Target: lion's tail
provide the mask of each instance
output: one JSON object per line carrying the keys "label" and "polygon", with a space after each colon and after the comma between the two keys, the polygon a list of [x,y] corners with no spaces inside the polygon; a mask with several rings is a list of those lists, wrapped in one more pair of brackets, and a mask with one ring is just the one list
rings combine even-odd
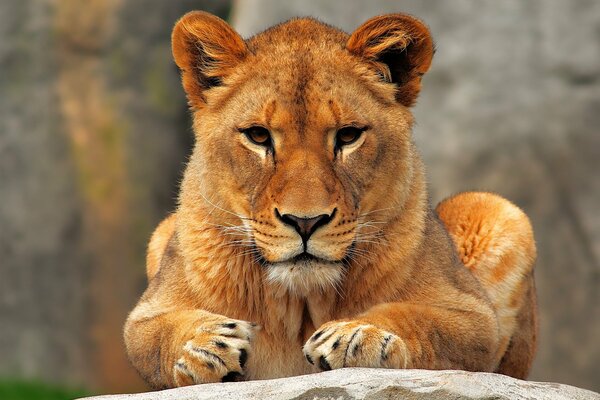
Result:
{"label": "lion's tail", "polygon": [[537,337],[537,309],[533,269],[536,258],[536,248],[531,225],[526,215],[516,206],[507,200],[495,194],[480,192],[468,192],[456,195],[443,201],[437,206],[436,211],[448,230],[456,246],[461,260],[480,281],[486,290],[494,306],[498,317],[501,342],[497,355],[498,365],[497,372],[523,379],[527,377],[535,354]]}

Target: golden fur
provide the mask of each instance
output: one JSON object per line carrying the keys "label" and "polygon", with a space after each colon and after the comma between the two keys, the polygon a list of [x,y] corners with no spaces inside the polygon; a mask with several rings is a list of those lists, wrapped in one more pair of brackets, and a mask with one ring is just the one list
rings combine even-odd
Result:
{"label": "golden fur", "polygon": [[[192,12],[177,22],[173,34],[173,51],[194,116],[196,145],[182,181],[179,208],[157,228],[149,245],[147,269],[149,286],[126,323],[125,336],[129,357],[142,376],[155,388],[238,379],[261,379],[304,374],[320,370],[353,366],[496,371],[522,378],[527,376],[535,349],[536,319],[533,267],[536,247],[527,217],[508,201],[489,193],[464,193],[442,202],[435,213],[428,204],[423,164],[411,140],[412,115],[409,108],[418,96],[422,75],[429,69],[434,47],[427,27],[417,19],[399,13],[372,18],[350,35],[312,19],[293,19],[245,41],[221,19],[202,12]],[[267,146],[252,140],[247,131],[258,128],[269,131]],[[352,141],[341,142],[340,131],[358,132]],[[312,226],[309,236],[303,236],[303,226]]]}

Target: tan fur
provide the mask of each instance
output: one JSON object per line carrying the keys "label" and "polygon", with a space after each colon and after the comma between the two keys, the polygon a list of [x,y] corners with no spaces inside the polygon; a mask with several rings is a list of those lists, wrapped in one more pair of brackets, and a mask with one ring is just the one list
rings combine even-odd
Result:
{"label": "tan fur", "polygon": [[148,281],[149,281],[155,276],[158,271],[163,254],[164,254],[169,241],[175,229],[175,215],[173,214],[163,220],[155,230],[153,233],[148,245],[146,261],[146,269]]}
{"label": "tan fur", "polygon": [[[532,270],[536,250],[527,218],[515,206],[495,195],[470,193],[443,201],[438,210],[453,239],[428,204],[422,162],[411,140],[412,116],[408,107],[417,99],[421,78],[431,64],[433,45],[427,27],[415,18],[397,13],[371,19],[350,35],[311,19],[294,19],[244,41],[222,19],[196,11],[179,20],[173,32],[173,51],[193,111],[196,146],[185,173],[177,211],[157,228],[148,248],[149,286],[124,327],[130,361],[154,388],[237,379],[262,379],[295,375],[348,366],[496,371],[524,378],[528,372],[535,347],[535,297]],[[305,218],[328,215],[327,221],[304,242],[284,214]],[[359,126],[365,131],[354,144],[336,148],[336,131],[346,126]],[[242,132],[253,125],[268,128],[273,146],[268,148],[251,142]],[[312,257],[296,258],[304,251]]]}

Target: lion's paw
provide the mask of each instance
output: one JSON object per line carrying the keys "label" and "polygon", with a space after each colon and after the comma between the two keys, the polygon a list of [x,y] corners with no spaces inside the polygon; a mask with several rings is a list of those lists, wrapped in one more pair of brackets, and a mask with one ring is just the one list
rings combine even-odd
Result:
{"label": "lion's paw", "polygon": [[381,329],[369,324],[358,321],[332,321],[321,326],[308,340],[302,348],[307,361],[323,370],[328,370],[346,367],[361,367],[406,368],[408,360],[408,354],[406,346],[403,340],[395,334]]}
{"label": "lion's paw", "polygon": [[244,321],[224,318],[220,320],[204,323],[195,330],[193,337],[184,344],[181,354],[173,366],[174,379],[177,386],[183,386],[195,384],[234,381],[240,379],[244,374],[245,365],[251,350],[251,344],[257,325]]}

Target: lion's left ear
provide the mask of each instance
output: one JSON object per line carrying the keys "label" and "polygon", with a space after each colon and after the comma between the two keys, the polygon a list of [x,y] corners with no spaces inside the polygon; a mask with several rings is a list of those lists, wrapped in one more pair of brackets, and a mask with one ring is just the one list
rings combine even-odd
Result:
{"label": "lion's left ear", "polygon": [[365,59],[388,81],[396,84],[398,88],[396,95],[397,101],[406,106],[413,106],[420,91],[422,75],[427,72],[430,66],[434,51],[434,46],[429,30],[425,24],[416,18],[405,14],[389,14],[372,18],[363,24],[351,34],[346,47],[352,54]]}

